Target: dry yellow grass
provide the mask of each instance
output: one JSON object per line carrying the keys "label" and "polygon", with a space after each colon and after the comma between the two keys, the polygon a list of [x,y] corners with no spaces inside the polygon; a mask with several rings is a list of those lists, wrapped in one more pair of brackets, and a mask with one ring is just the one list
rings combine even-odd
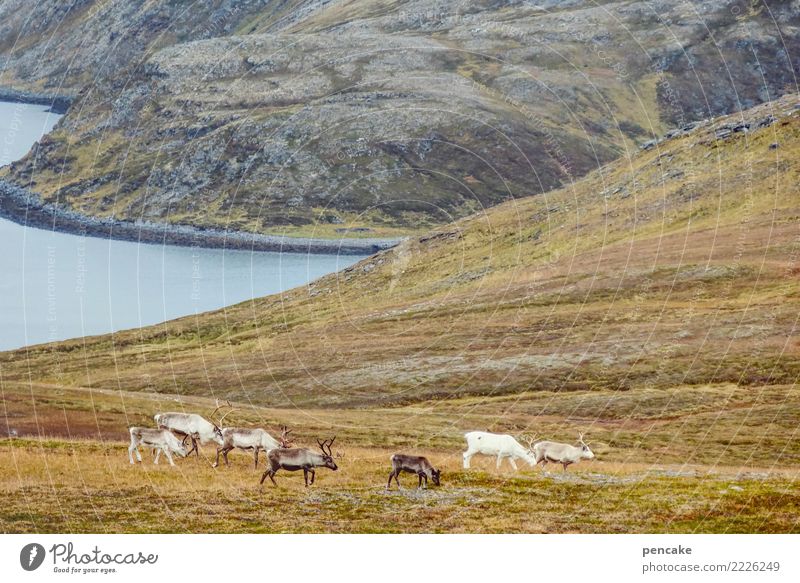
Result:
{"label": "dry yellow grass", "polygon": [[[152,465],[152,457],[143,451],[144,464],[129,465],[124,431],[128,424],[151,424],[152,413],[169,407],[204,412],[213,404],[208,399],[143,394],[6,383],[2,391],[9,424],[38,436],[0,440],[0,505],[0,532],[800,532],[800,496],[797,464],[798,446],[769,415],[758,415],[759,431],[749,431],[743,448],[734,418],[710,426],[700,404],[686,416],[701,413],[696,424],[673,418],[653,419],[650,430],[636,430],[634,418],[577,422],[556,411],[569,403],[553,403],[554,412],[535,421],[523,411],[505,416],[503,400],[485,400],[480,411],[465,413],[469,402],[433,403],[389,410],[276,410],[238,404],[230,423],[271,427],[290,422],[301,444],[312,445],[317,437],[336,435],[337,472],[319,469],[315,485],[304,489],[302,473],[278,472],[278,487],[257,484],[264,469],[254,470],[250,453],[232,452],[230,467],[212,468],[214,447],[203,447],[201,458],[178,459],[176,467]],[[483,426],[495,418],[494,426],[518,433],[513,426],[527,420],[526,429],[568,439],[573,427],[588,429],[598,459],[545,475],[522,464],[515,473],[506,462],[498,472],[492,459],[475,457],[470,471],[461,469],[462,429]],[[399,451],[423,454],[443,470],[443,487],[417,492],[415,477],[401,476],[404,490],[385,492],[390,455]],[[762,444],[761,455],[742,456],[742,451],[756,453],[755,440]],[[714,428],[714,437],[703,439],[703,429]],[[711,393],[732,389],[710,386]],[[674,439],[681,431],[688,437],[683,441]],[[786,397],[786,387],[774,393]]]}
{"label": "dry yellow grass", "polygon": [[212,469],[209,458],[179,460],[177,467],[154,466],[145,454],[145,463],[130,467],[124,444],[49,440],[41,442],[7,443],[0,445],[5,462],[0,472],[1,532],[570,532],[799,532],[800,495],[796,487],[797,473],[736,473],[733,468],[718,472],[675,467],[629,466],[594,462],[548,476],[527,469],[514,473],[507,467],[498,473],[486,459],[468,471],[460,469],[460,455],[426,452],[443,470],[443,487],[417,491],[415,478],[403,477],[404,489],[385,491],[391,449],[347,447],[338,472],[319,469],[315,485],[304,489],[302,473],[277,473],[278,487],[258,484],[261,472],[253,469],[251,456],[231,454],[232,467]]}

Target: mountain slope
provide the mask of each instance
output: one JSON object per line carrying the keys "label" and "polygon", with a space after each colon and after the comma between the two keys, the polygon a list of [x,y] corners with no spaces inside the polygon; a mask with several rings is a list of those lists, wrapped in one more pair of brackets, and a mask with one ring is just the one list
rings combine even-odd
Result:
{"label": "mountain slope", "polygon": [[798,374],[797,308],[800,295],[798,256],[800,205],[800,97],[793,95],[738,115],[707,122],[634,157],[617,161],[567,188],[501,205],[376,255],[348,269],[289,292],[202,315],[129,332],[26,349],[0,355],[0,373],[6,381],[32,379],[60,384],[219,396],[277,406],[372,406],[479,395],[519,395],[532,391],[631,391],[633,401],[652,391],[713,383],[746,385],[793,384]]}
{"label": "mountain slope", "polygon": [[26,91],[73,95],[104,78],[124,78],[150,55],[162,48],[189,41],[228,36],[244,25],[255,31],[251,24],[257,18],[263,30],[292,24],[296,16],[321,3],[315,0],[289,0],[281,3],[268,0],[209,0],[201,2],[178,0],[45,0],[33,3],[22,0],[3,0],[0,4],[0,53],[3,57],[0,82]]}
{"label": "mountain slope", "polygon": [[[195,13],[193,3],[154,2],[122,8],[113,2],[69,15],[57,31],[65,57],[43,58],[42,43],[57,32],[51,27],[33,34],[22,24],[7,27],[6,38],[19,37],[22,44],[6,49],[8,84],[34,78],[33,89],[69,87],[77,91],[76,101],[61,124],[30,156],[3,172],[4,177],[41,194],[45,199],[94,216],[152,220],[250,231],[338,237],[343,232],[388,235],[419,232],[510,199],[544,192],[581,176],[677,125],[751,106],[797,88],[795,55],[800,53],[797,4],[781,2],[755,3],[745,8],[734,2],[546,2],[536,8],[524,2],[439,3],[436,9],[421,1],[354,0],[339,2],[246,3],[235,11],[221,3]],[[98,51],[87,54],[79,39],[94,39]]]}

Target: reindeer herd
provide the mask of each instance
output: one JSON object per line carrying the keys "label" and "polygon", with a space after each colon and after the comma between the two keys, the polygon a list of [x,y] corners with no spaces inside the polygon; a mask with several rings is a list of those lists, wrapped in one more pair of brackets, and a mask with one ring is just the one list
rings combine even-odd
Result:
{"label": "reindeer herd", "polygon": [[[153,450],[156,465],[162,452],[174,467],[173,453],[184,458],[193,452],[199,457],[198,444],[215,443],[217,448],[214,466],[218,468],[220,453],[228,467],[228,453],[234,449],[254,452],[254,469],[258,469],[258,453],[264,450],[267,460],[267,468],[259,481],[262,486],[267,477],[277,486],[274,477],[278,471],[303,471],[306,488],[314,483],[316,468],[327,468],[334,471],[339,470],[331,448],[336,438],[317,442],[320,452],[304,448],[294,448],[288,427],[282,426],[279,439],[275,439],[262,428],[222,427],[225,417],[235,409],[228,403],[223,406],[218,403],[211,415],[212,419],[222,408],[229,408],[214,424],[198,414],[170,412],[156,414],[154,418],[157,428],[130,427],[129,461],[134,464],[134,454],[141,463],[140,446]],[[516,460],[523,460],[533,467],[541,464],[543,472],[548,463],[561,464],[565,472],[570,464],[595,458],[580,432],[577,445],[546,441],[535,442],[535,437],[527,438],[527,448],[511,435],[474,431],[465,434],[467,449],[463,454],[463,467],[469,470],[471,458],[476,455],[495,456],[498,470],[505,458],[517,470]],[[386,488],[390,489],[393,478],[399,489],[400,483],[398,478],[401,473],[410,473],[418,476],[418,488],[427,488],[428,480],[439,487],[441,471],[433,466],[425,457],[397,453],[390,458],[392,468]],[[192,448],[187,449],[186,441],[191,441]]]}

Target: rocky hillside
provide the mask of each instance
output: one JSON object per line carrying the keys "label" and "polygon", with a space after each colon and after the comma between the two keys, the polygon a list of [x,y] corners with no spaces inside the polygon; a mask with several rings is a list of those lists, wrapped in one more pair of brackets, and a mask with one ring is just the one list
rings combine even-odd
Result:
{"label": "rocky hillside", "polygon": [[496,2],[359,0],[302,2],[86,2],[68,4],[44,1],[36,4],[36,18],[24,19],[18,2],[0,2],[5,62],[2,84],[31,90],[75,93],[76,98],[61,125],[26,158],[3,172],[4,177],[41,194],[46,200],[89,215],[327,237],[349,234],[375,236],[418,232],[513,198],[542,193],[573,180],[667,132],[696,120],[749,107],[797,88],[795,55],[800,54],[799,4],[795,2],[554,2]]}
{"label": "rocky hillside", "polygon": [[38,93],[51,93],[73,95],[105,78],[123,79],[141,66],[143,61],[162,48],[185,42],[226,36],[234,33],[243,25],[251,32],[290,24],[309,7],[320,4],[319,0],[288,0],[281,2],[266,0],[207,0],[202,2],[173,0],[44,0],[36,2],[21,0],[3,0],[0,4],[0,49],[3,55],[2,85]]}
{"label": "rocky hillside", "polygon": [[[800,289],[798,258],[800,199],[800,96],[793,95],[737,115],[701,123],[629,159],[615,162],[565,188],[507,203],[376,255],[348,269],[287,293],[139,330],[25,349],[0,355],[2,379],[141,391],[224,396],[234,400],[278,406],[360,406],[393,405],[471,396],[506,396],[508,408],[522,395],[583,390],[580,401],[600,416],[604,407],[668,407],[678,392],[682,400],[703,399],[710,385],[752,387],[758,396],[766,385],[792,386],[800,372],[797,318]],[[539,398],[535,415],[551,405]]]}

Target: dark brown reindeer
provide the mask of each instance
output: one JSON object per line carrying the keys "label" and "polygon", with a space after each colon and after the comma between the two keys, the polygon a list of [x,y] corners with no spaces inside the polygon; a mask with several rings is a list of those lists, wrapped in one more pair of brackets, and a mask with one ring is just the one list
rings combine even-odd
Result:
{"label": "dark brown reindeer", "polygon": [[440,477],[441,471],[434,468],[430,462],[425,457],[400,454],[396,454],[391,457],[392,468],[386,488],[389,489],[393,478],[397,484],[398,488],[400,488],[398,477],[401,472],[413,473],[417,475],[419,479],[418,488],[422,488],[424,479],[426,489],[429,477],[436,486],[440,486]]}
{"label": "dark brown reindeer", "polygon": [[[320,454],[304,448],[289,449],[285,448],[278,448],[270,450],[267,455],[268,468],[262,476],[260,482],[261,486],[268,476],[277,487],[274,477],[278,470],[294,471],[303,470],[306,487],[314,483],[316,467],[326,467],[336,472],[338,468],[332,456],[331,447],[336,437],[329,440],[317,442],[323,454]],[[311,479],[310,484],[308,478],[311,473]]]}

